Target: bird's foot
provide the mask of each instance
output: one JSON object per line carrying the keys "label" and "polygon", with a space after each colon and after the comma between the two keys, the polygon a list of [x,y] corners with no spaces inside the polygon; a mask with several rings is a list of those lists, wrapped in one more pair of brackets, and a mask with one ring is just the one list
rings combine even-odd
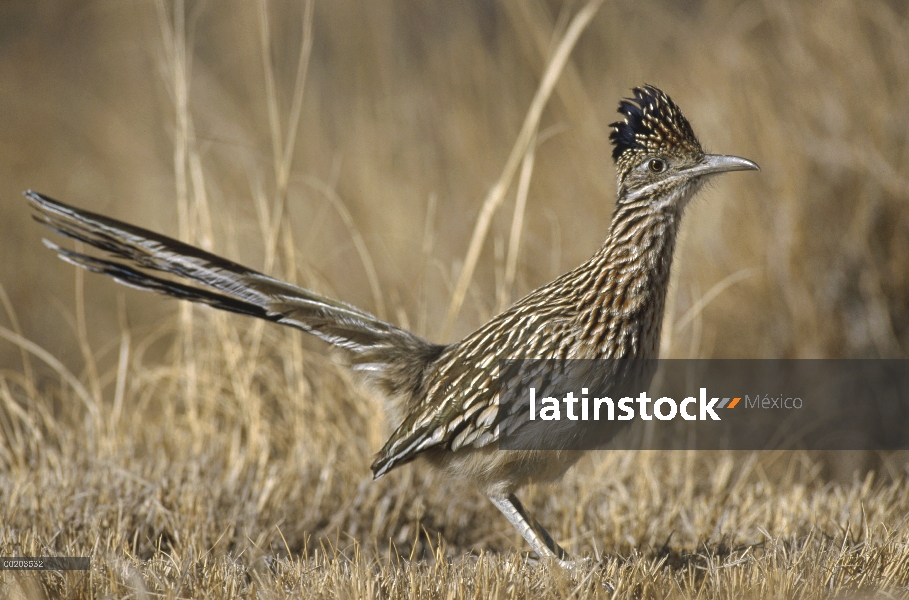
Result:
{"label": "bird's foot", "polygon": [[557,559],[557,563],[565,570],[574,573],[588,573],[595,565],[595,561],[589,557],[566,557],[561,559]]}
{"label": "bird's foot", "polygon": [[[561,567],[573,577],[579,579],[585,579],[591,577],[597,577],[601,564],[592,557],[566,557],[556,561]],[[615,592],[615,586],[610,582],[602,579],[601,584],[606,588],[607,592],[611,594]]]}

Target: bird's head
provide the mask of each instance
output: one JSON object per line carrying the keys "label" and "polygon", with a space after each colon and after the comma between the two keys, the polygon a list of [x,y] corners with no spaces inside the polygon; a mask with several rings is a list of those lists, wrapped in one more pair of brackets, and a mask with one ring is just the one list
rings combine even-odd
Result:
{"label": "bird's head", "polygon": [[688,121],[667,94],[652,86],[646,85],[633,90],[634,98],[621,100],[618,110],[624,119],[612,124],[611,140],[614,145],[613,158],[617,167],[618,201],[630,203],[648,199],[652,202],[681,208],[708,177],[720,173],[739,170],[759,170],[758,165],[746,159],[734,156],[705,154]]}

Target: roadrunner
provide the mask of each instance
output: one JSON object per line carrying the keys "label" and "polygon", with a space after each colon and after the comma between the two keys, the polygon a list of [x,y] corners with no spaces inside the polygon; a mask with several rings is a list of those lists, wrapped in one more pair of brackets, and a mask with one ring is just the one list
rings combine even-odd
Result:
{"label": "roadrunner", "polygon": [[[40,223],[109,254],[102,258],[45,243],[66,261],[91,271],[106,274],[128,285],[291,326],[315,335],[345,352],[353,368],[367,374],[389,398],[389,417],[396,428],[371,465],[375,478],[420,456],[442,471],[475,484],[509,520],[540,556],[568,564],[569,556],[524,508],[514,493],[529,481],[549,481],[559,478],[580,456],[574,451],[514,451],[498,449],[499,396],[492,382],[500,358],[654,359],[657,355],[674,246],[684,207],[710,176],[730,171],[759,169],[754,162],[734,156],[706,154],[676,104],[658,88],[646,86],[633,89],[634,97],[621,101],[618,110],[623,118],[610,126],[617,173],[617,201],[604,245],[585,263],[533,292],[458,343],[437,345],[357,308],[276,279],[165,236],[66,205],[35,192],[26,192]],[[165,272],[174,278],[163,278],[153,273]]]}

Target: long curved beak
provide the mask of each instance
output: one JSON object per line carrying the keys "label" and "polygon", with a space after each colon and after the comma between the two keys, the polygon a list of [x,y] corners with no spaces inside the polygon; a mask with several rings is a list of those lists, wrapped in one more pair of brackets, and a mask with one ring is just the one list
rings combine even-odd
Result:
{"label": "long curved beak", "polygon": [[749,170],[756,170],[760,171],[760,167],[755,163],[747,159],[735,156],[707,154],[700,163],[684,171],[687,176],[701,176],[734,171]]}

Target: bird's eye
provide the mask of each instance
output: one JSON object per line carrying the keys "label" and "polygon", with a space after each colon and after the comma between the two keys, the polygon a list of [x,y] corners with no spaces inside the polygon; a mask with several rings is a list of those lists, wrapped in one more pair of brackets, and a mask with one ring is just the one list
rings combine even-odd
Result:
{"label": "bird's eye", "polygon": [[651,159],[648,163],[648,167],[651,172],[656,173],[660,173],[666,170],[666,162],[660,159]]}

